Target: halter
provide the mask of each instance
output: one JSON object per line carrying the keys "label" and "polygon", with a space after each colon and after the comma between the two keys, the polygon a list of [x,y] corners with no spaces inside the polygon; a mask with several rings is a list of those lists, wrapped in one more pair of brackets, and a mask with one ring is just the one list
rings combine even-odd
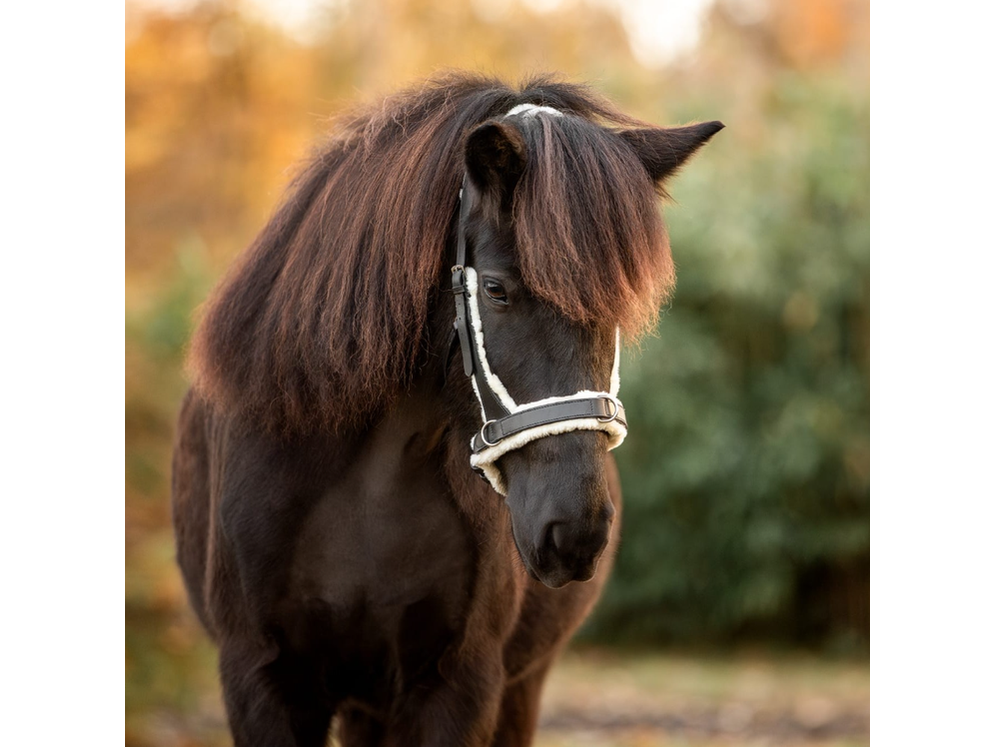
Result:
{"label": "halter", "polygon": [[[571,395],[550,397],[528,403],[516,403],[500,379],[491,369],[486,355],[485,336],[478,301],[478,277],[467,258],[466,227],[469,211],[469,201],[465,200],[467,176],[459,193],[460,208],[457,229],[456,262],[451,271],[456,313],[454,328],[459,341],[465,374],[470,378],[480,405],[483,425],[471,440],[470,464],[499,494],[506,495],[505,482],[495,463],[503,455],[542,437],[581,430],[601,431],[609,435],[609,450],[621,444],[627,433],[625,411],[618,398],[620,350],[619,332],[617,328],[614,360],[608,392],[583,390]],[[563,117],[561,112],[550,108],[524,104],[513,108],[507,115],[534,116],[541,112]]]}

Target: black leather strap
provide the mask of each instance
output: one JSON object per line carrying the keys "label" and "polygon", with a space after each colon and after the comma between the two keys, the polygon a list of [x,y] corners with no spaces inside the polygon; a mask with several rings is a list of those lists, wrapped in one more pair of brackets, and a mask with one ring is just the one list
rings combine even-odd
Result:
{"label": "black leather strap", "polygon": [[466,174],[460,193],[460,203],[457,230],[456,262],[451,271],[451,286],[455,301],[455,317],[454,326],[460,345],[465,375],[473,377],[476,381],[478,393],[487,418],[492,419],[502,418],[509,414],[509,410],[491,388],[484,374],[484,369],[474,337],[469,306],[470,298],[466,285],[467,281],[467,266],[470,261],[466,238],[466,225],[470,210],[470,201]]}
{"label": "black leather strap", "polygon": [[463,264],[457,264],[452,269],[452,290],[454,294],[456,314],[453,327],[459,342],[465,375],[470,376],[474,375],[474,357],[472,351],[470,339],[470,327],[468,320],[469,313],[467,308],[466,281],[466,273]]}
{"label": "black leather strap", "polygon": [[472,443],[472,452],[478,453],[512,435],[535,427],[562,421],[584,418],[596,418],[604,422],[618,420],[625,428],[626,424],[624,408],[615,400],[605,396],[596,396],[541,405],[490,421],[474,436]]}
{"label": "black leather strap", "polygon": [[451,271],[451,287],[455,301],[455,315],[454,328],[460,344],[465,375],[470,376],[474,374],[474,357],[472,353],[471,334],[467,304],[466,273],[465,269],[467,258],[465,228],[469,211],[469,201],[466,197],[466,175],[459,194],[459,212],[457,224],[457,241],[455,263]]}

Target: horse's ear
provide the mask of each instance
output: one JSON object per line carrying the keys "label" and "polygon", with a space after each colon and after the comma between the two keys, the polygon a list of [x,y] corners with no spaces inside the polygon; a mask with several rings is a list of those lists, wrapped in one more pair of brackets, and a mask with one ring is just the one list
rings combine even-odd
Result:
{"label": "horse's ear", "polygon": [[475,185],[483,194],[506,204],[510,201],[515,186],[524,169],[526,156],[526,144],[521,134],[514,126],[497,122],[486,122],[472,131],[468,137],[465,154],[465,163],[468,175]]}
{"label": "horse's ear", "polygon": [[669,177],[703,145],[715,134],[726,126],[719,120],[673,128],[647,128],[624,130],[618,133],[635,151],[654,182],[659,183]]}

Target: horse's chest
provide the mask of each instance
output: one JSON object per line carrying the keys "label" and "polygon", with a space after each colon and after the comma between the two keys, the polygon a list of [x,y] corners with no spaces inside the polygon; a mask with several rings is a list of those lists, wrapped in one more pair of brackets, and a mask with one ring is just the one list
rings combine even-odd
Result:
{"label": "horse's chest", "polygon": [[305,520],[296,545],[284,609],[285,625],[295,646],[310,651],[320,649],[338,668],[349,671],[417,670],[424,662],[439,654],[460,630],[469,602],[475,562],[471,535],[431,465],[409,465],[402,462],[380,463],[377,470],[362,461],[327,490]]}

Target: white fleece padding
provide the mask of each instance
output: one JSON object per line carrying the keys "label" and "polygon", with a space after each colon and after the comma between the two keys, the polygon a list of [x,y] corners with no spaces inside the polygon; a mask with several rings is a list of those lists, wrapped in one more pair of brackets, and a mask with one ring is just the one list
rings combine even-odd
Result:
{"label": "white fleece padding", "polygon": [[[531,402],[519,404],[515,402],[498,376],[491,369],[487,358],[484,333],[478,302],[478,281],[476,271],[468,266],[465,270],[466,286],[469,299],[470,319],[479,360],[486,383],[510,413],[522,412],[545,404],[598,397],[609,397],[618,404],[620,353],[620,334],[617,328],[615,351],[609,392],[583,390],[571,395],[554,396]],[[579,430],[598,430],[608,434],[610,451],[621,444],[627,433],[626,426],[616,420],[605,422],[596,417],[567,420],[539,426],[514,434],[477,454],[472,454],[470,460],[472,466],[480,468],[496,491],[503,495],[507,493],[502,475],[494,464],[502,455],[543,437]],[[475,376],[470,378],[481,408],[482,421],[487,423],[487,417]]]}
{"label": "white fleece padding", "polygon": [[[470,301],[470,307],[471,325],[474,332],[475,343],[485,379],[491,389],[509,412],[514,412],[517,406],[501,381],[491,370],[486,356],[484,335],[478,303],[478,284],[476,271],[471,267],[465,267],[466,286]],[[484,406],[475,381],[475,389],[484,415]]]}
{"label": "white fleece padding", "polygon": [[476,377],[470,376],[473,389],[478,400],[481,411],[482,422],[487,422],[487,417],[481,395],[477,382]]}
{"label": "white fleece padding", "polygon": [[601,391],[582,390],[574,394],[558,396],[553,396],[530,402],[517,405],[513,412],[521,412],[525,410],[529,410],[542,405],[550,404],[580,399],[601,398],[612,398],[617,404],[621,404],[616,396],[610,393]]}
{"label": "white fleece padding", "polygon": [[533,428],[514,434],[479,453],[471,455],[470,462],[472,466],[480,468],[494,489],[503,496],[508,493],[502,474],[495,464],[500,457],[531,442],[547,436],[582,430],[594,430],[606,432],[609,437],[609,450],[616,448],[626,437],[627,429],[622,423],[616,420],[604,422],[594,418],[581,418],[551,423]]}
{"label": "white fleece padding", "polygon": [[620,353],[621,349],[620,340],[620,330],[617,326],[615,334],[615,349],[613,366],[610,378],[610,393],[613,398],[617,398],[620,386]]}
{"label": "white fleece padding", "polygon": [[511,109],[505,116],[523,115],[526,116],[534,116],[541,112],[548,113],[558,117],[563,115],[563,113],[550,107],[531,104],[519,104]]}

